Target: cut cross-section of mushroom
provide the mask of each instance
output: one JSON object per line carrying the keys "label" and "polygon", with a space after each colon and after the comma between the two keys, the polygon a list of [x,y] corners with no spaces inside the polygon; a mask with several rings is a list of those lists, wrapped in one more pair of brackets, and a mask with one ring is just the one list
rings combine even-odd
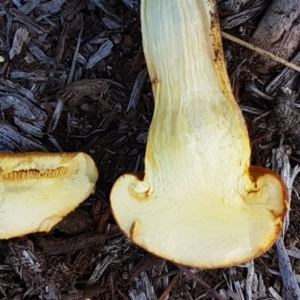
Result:
{"label": "cut cross-section of mushroom", "polygon": [[213,268],[229,266],[244,262],[258,256],[271,247],[280,232],[286,209],[287,191],[280,177],[270,170],[259,167],[250,167],[250,143],[244,120],[232,93],[224,62],[219,26],[214,0],[142,0],[141,15],[143,46],[152,85],[155,101],[155,110],[149,132],[146,153],[144,174],[127,174],[119,178],[113,186],[110,197],[113,214],[120,228],[133,242],[156,255],[181,264],[204,268]]}
{"label": "cut cross-section of mushroom", "polygon": [[98,177],[98,172],[94,162],[91,157],[84,153],[36,153],[32,152],[15,154],[7,153],[0,153],[0,186],[1,190],[0,203],[0,239],[7,239],[35,232],[48,231],[66,215],[72,211],[94,191],[96,182]]}

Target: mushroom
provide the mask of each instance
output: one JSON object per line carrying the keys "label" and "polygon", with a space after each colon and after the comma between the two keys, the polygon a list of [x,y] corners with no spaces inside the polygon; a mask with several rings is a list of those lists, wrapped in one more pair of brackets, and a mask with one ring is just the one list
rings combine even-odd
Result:
{"label": "mushroom", "polygon": [[145,160],[145,173],[125,174],[114,183],[110,196],[112,211],[118,225],[127,237],[144,249],[156,255],[177,263],[200,268],[211,268],[226,267],[242,263],[258,256],[270,248],[280,233],[287,206],[287,191],[282,179],[268,168],[250,166],[250,145],[246,125],[232,93],[224,62],[219,25],[214,0],[142,0],[141,9],[141,18],[143,46],[155,100],[155,109],[149,132]]}
{"label": "mushroom", "polygon": [[56,224],[66,215],[72,211],[94,191],[96,182],[98,177],[98,172],[94,162],[91,157],[84,153],[42,153],[33,152],[29,153],[0,153],[0,176],[1,180],[0,217],[0,239],[7,239],[21,236],[31,233],[44,231],[48,232]]}

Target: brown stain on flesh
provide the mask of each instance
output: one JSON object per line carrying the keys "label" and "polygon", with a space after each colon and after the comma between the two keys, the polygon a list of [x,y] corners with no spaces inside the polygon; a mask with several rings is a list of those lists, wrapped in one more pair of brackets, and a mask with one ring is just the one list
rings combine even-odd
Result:
{"label": "brown stain on flesh", "polygon": [[212,9],[210,13],[211,17],[210,35],[214,54],[213,60],[216,71],[222,87],[223,92],[226,94],[228,93],[227,84],[228,84],[225,79],[222,75],[227,74],[224,62],[224,56],[221,36],[221,32],[219,20],[216,7],[214,1],[207,1],[209,2]]}
{"label": "brown stain on flesh", "polygon": [[233,110],[237,113],[239,121],[244,130],[248,135],[248,130],[241,112],[233,95],[231,88],[231,86],[227,72],[227,69],[225,64],[221,32],[221,28],[216,4],[214,0],[206,0],[208,4],[211,8],[210,13],[211,18],[210,33],[209,33],[211,40],[213,51],[213,61],[215,70],[223,93],[228,100]]}
{"label": "brown stain on flesh", "polygon": [[130,230],[130,234],[129,236],[132,241],[135,241],[136,236],[137,237],[139,229],[140,229],[140,222],[138,221],[134,221],[131,225]]}
{"label": "brown stain on flesh", "polygon": [[66,175],[68,170],[66,167],[57,167],[56,169],[42,170],[33,169],[25,170],[12,171],[8,173],[3,173],[3,170],[0,171],[2,179],[5,180],[16,180],[33,179],[52,178],[56,177],[60,177]]}
{"label": "brown stain on flesh", "polygon": [[152,79],[151,77],[151,83],[154,85],[158,83],[159,81],[157,77],[153,77]]}

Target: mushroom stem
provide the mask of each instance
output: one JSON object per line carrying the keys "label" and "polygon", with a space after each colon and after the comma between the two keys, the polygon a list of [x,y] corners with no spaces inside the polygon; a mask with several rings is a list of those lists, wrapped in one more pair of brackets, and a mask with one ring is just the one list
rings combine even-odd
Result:
{"label": "mushroom stem", "polygon": [[[209,191],[216,188],[217,181],[220,193],[228,192],[228,182],[234,182],[238,184],[236,178],[246,175],[250,164],[250,146],[246,126],[231,91],[224,63],[219,26],[215,8],[211,1],[199,1],[191,0],[183,2],[179,0],[169,1],[143,1],[141,10],[142,18],[142,30],[144,38],[143,43],[144,51],[152,84],[155,101],[155,111],[149,133],[145,161],[145,179],[153,190],[162,185],[177,190],[182,190],[183,186],[193,188],[199,184]],[[183,170],[189,170],[195,175],[193,178],[187,177]],[[219,169],[230,170],[225,179]],[[216,154],[212,161],[212,153]]]}

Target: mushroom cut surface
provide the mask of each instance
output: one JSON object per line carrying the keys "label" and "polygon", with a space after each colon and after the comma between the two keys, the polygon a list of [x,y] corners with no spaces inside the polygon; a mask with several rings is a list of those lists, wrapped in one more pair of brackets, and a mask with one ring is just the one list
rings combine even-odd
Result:
{"label": "mushroom cut surface", "polygon": [[46,153],[30,152],[17,154],[7,153],[0,153],[0,185],[1,189],[0,200],[0,239],[7,239],[35,232],[48,231],[61,220],[66,215],[72,211],[94,191],[96,182],[98,177],[98,172],[94,162],[91,157],[84,153],[79,152],[75,153]]}
{"label": "mushroom cut surface", "polygon": [[141,15],[143,46],[155,100],[155,110],[148,137],[146,152],[144,173],[123,175],[115,183],[110,195],[113,214],[120,228],[134,243],[156,255],[177,263],[200,268],[211,268],[226,267],[238,264],[259,256],[270,248],[280,233],[287,206],[287,191],[282,179],[269,169],[250,166],[251,151],[247,129],[241,112],[233,96],[225,66],[218,19],[214,1],[208,0],[142,0]]}

